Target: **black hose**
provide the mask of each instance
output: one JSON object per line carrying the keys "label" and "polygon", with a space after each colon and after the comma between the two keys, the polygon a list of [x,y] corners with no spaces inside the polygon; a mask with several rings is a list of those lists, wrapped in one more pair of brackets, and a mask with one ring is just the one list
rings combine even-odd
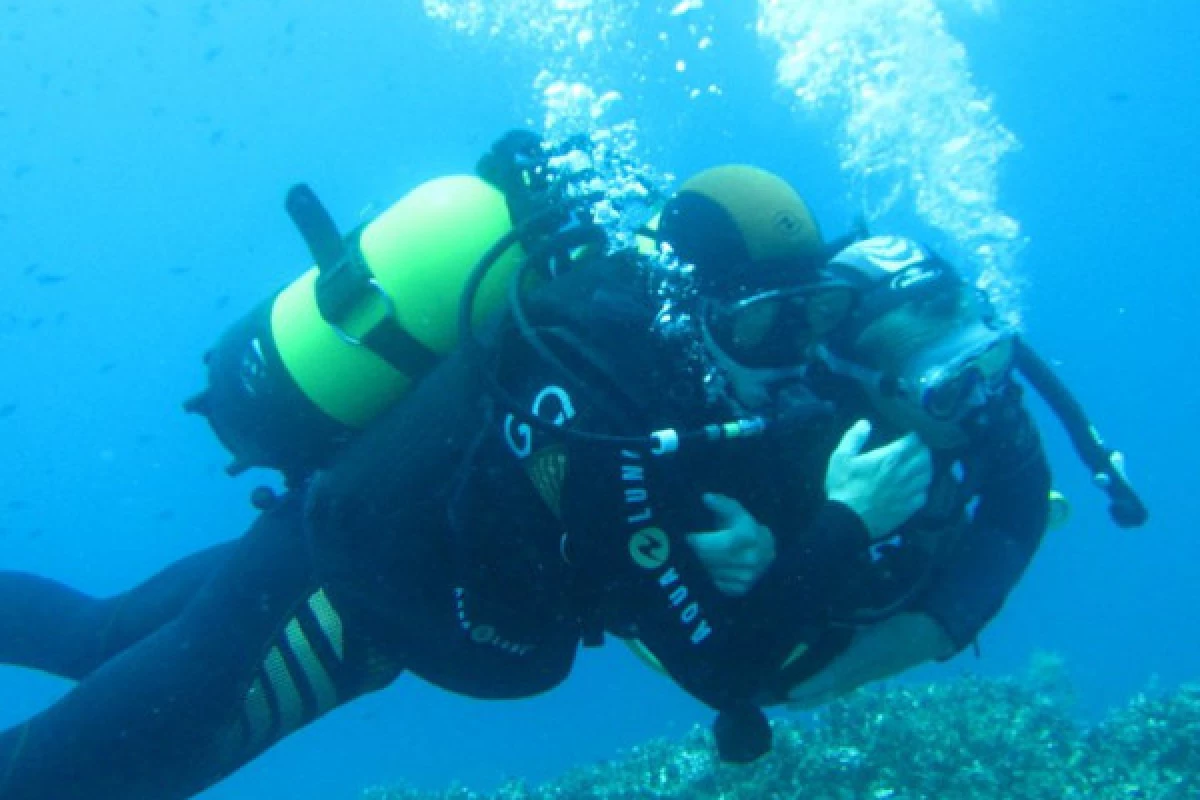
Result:
{"label": "black hose", "polygon": [[[500,259],[511,247],[523,241],[531,231],[561,212],[547,210],[531,217],[502,237],[485,252],[468,277],[460,299],[458,326],[459,341],[469,362],[473,364],[488,394],[508,413],[521,422],[543,433],[610,446],[646,449],[653,447],[656,441],[650,436],[618,436],[559,426],[540,418],[502,386],[488,363],[488,354],[483,344],[475,334],[473,319],[476,298],[484,280]],[[548,245],[530,256],[518,269],[510,289],[510,310],[517,320],[521,333],[537,353],[561,373],[564,382],[571,383],[577,390],[584,385],[541,341],[525,318],[519,295],[521,281],[528,266],[550,250]]]}
{"label": "black hose", "polygon": [[1119,452],[1104,445],[1082,406],[1048,364],[1020,339],[1016,340],[1016,364],[1021,373],[1039,393],[1061,422],[1078,455],[1110,499],[1109,514],[1118,526],[1125,528],[1142,526],[1147,521],[1149,512],[1118,466]]}

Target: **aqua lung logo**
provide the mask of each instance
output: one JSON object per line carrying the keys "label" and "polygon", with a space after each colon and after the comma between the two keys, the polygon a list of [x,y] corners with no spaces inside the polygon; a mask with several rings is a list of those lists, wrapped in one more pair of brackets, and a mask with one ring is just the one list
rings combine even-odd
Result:
{"label": "aqua lung logo", "polygon": [[671,551],[668,535],[660,528],[653,526],[653,514],[641,453],[622,449],[620,466],[627,524],[634,529],[628,544],[630,557],[639,568],[654,573],[655,581],[670,608],[677,612],[680,624],[687,628],[690,641],[698,645],[711,635],[712,629],[699,602],[693,599],[691,591],[670,561]]}
{"label": "aqua lung logo", "polygon": [[629,542],[629,550],[631,558],[640,567],[647,570],[656,569],[664,565],[670,553],[669,541],[664,531],[655,527],[648,527],[634,533]]}
{"label": "aqua lung logo", "polygon": [[[536,394],[531,405],[531,411],[534,417],[545,420],[556,426],[561,426],[573,418],[576,412],[569,394],[563,388],[551,385],[543,388]],[[511,451],[520,459],[528,457],[533,451],[534,432],[529,424],[519,421],[511,412],[504,419],[504,437]]]}

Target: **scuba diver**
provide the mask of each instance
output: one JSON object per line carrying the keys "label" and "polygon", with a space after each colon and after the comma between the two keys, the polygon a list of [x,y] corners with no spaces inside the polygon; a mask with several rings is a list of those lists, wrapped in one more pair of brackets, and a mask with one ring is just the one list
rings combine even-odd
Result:
{"label": "scuba diver", "polygon": [[[830,413],[822,422],[791,433],[808,439],[789,446],[791,474],[810,477],[788,488],[801,493],[796,509],[818,509],[829,498],[854,507],[848,460],[865,448],[882,455],[885,447],[918,440],[931,451],[931,472],[922,482],[919,508],[898,524],[875,525],[869,511],[857,511],[868,538],[823,567],[826,587],[816,599],[823,613],[815,623],[791,630],[791,652],[760,680],[756,703],[806,708],[820,706],[863,685],[896,675],[929,660],[947,660],[974,642],[1024,573],[1052,520],[1062,522],[1067,500],[1051,488],[1051,474],[1036,426],[1024,406],[1020,375],[1052,404],[1100,486],[1109,492],[1113,519],[1124,528],[1144,524],[1147,513],[1125,478],[1120,453],[1105,448],[1073,397],[1013,329],[999,320],[985,295],[965,281],[953,266],[914,240],[892,236],[877,236],[852,242],[828,261],[823,287],[849,289],[849,306],[836,303],[838,322],[812,347],[804,368],[804,387],[828,403]],[[778,350],[794,321],[820,312],[807,288],[772,290],[738,302],[759,307],[754,314],[721,315],[710,331],[729,381],[763,386],[765,376],[792,371],[794,362]],[[718,565],[728,559],[727,551],[710,556]],[[699,540],[702,561],[711,545]],[[806,526],[793,527],[804,543]]]}
{"label": "scuba diver", "polygon": [[891,677],[930,660],[946,660],[972,643],[996,614],[1030,562],[1048,528],[1060,527],[1069,513],[1065,497],[1051,488],[1051,475],[1035,424],[1023,405],[1024,389],[1018,376],[1039,393],[1063,423],[1082,461],[1110,499],[1110,515],[1120,528],[1140,527],[1149,514],[1126,479],[1122,453],[1106,448],[1075,398],[1013,328],[999,320],[985,294],[967,283],[949,263],[912,239],[878,236],[854,242],[829,260],[829,274],[855,287],[855,303],[840,325],[816,347],[806,383],[837,410],[831,430],[856,419],[867,444],[915,433],[931,449],[934,467],[926,501],[915,515],[857,555],[837,591],[828,596],[827,628],[814,639],[813,651],[823,651],[822,662],[785,691],[790,708],[818,707],[863,685]]}
{"label": "scuba diver", "polygon": [[789,704],[811,709],[863,685],[897,674],[926,661],[948,659],[970,644],[997,613],[1038,549],[1051,516],[1051,505],[1065,502],[1051,487],[1051,474],[1035,424],[1022,404],[1022,390],[1016,380],[1019,341],[1015,330],[1000,323],[985,297],[962,278],[950,264],[912,239],[879,235],[852,244],[830,260],[829,272],[855,287],[856,304],[836,330],[817,347],[807,384],[832,403],[843,420],[872,419],[874,426],[859,422],[868,443],[914,434],[933,451],[933,475],[923,507],[905,523],[857,554],[838,590],[829,597],[828,628],[818,640],[828,655],[821,669],[787,690]]}
{"label": "scuba diver", "polygon": [[[740,165],[709,170],[685,183],[646,232],[693,269],[671,315],[699,327],[701,336],[666,335],[661,283],[641,250],[610,248],[584,214],[562,213],[541,143],[521,134],[503,138],[478,172],[425,185],[371,224],[343,238],[308,191],[293,191],[288,205],[318,265],[232,329],[209,355],[210,388],[189,406],[205,415],[236,457],[234,469],[271,465],[285,474],[288,491],[255,493],[262,514],[242,538],[190,556],[118,598],[95,599],[35,576],[0,573],[0,659],[80,681],[60,702],[0,736],[0,798],[183,798],[209,787],[296,729],[409,671],[445,689],[475,697],[514,698],[549,690],[566,678],[578,649],[617,635],[652,657],[677,683],[718,712],[714,733],[724,759],[750,761],[771,744],[761,705],[779,702],[848,646],[828,635],[832,611],[863,551],[889,539],[927,500],[936,460],[917,438],[906,436],[866,452],[866,430],[853,425],[819,470],[803,469],[814,432],[830,432],[830,405],[807,387],[812,349],[861,308],[860,286],[834,272],[815,222],[794,190],[769,173]],[[484,217],[463,226],[463,207]]]}

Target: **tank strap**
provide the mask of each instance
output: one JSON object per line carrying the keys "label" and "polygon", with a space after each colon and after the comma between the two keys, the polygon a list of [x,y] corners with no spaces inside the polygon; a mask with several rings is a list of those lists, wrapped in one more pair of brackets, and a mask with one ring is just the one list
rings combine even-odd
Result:
{"label": "tank strap", "polygon": [[[424,376],[440,362],[440,356],[401,327],[396,319],[394,302],[377,282],[363,260],[359,245],[360,227],[345,237],[340,234],[333,219],[309,186],[300,184],[293,187],[287,195],[286,210],[303,237],[318,268],[318,276],[314,288],[318,309],[323,319],[348,343],[366,347],[400,372],[414,379]],[[387,312],[364,334],[357,338],[345,330],[345,323],[353,312],[373,297],[382,303]]]}

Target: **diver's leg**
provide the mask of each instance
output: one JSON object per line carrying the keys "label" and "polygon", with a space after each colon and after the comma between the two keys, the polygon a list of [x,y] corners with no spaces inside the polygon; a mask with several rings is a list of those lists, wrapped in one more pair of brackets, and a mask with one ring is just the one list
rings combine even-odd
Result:
{"label": "diver's leg", "polygon": [[97,598],[47,578],[16,572],[0,572],[0,663],[34,669],[78,681],[104,662],[176,617],[228,556],[236,542],[222,543],[179,560],[135,588],[109,598]]}
{"label": "diver's leg", "polygon": [[343,616],[315,581],[309,552],[300,535],[303,498],[292,495],[261,517],[175,619],[97,668],[59,702],[17,727],[0,734],[0,799],[9,800],[106,798],[166,800],[189,797],[219,780],[286,735],[339,704],[390,681],[400,672],[394,661],[369,647],[360,620]]}

